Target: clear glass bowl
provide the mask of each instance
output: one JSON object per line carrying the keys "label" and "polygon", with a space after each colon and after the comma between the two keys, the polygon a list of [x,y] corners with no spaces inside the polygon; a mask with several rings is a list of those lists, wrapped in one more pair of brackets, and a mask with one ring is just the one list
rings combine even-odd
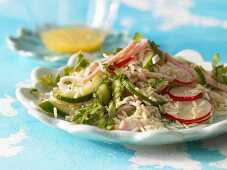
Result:
{"label": "clear glass bowl", "polygon": [[18,36],[10,36],[6,38],[7,43],[9,47],[23,56],[30,57],[34,57],[48,61],[55,62],[59,61],[65,63],[72,54],[68,53],[61,53],[48,49],[43,42],[40,34],[42,31],[46,31],[50,29],[65,26],[73,26],[77,25],[95,28],[107,32],[105,40],[101,47],[96,51],[92,53],[93,57],[101,57],[103,52],[108,51],[112,51],[116,48],[125,46],[129,41],[127,33],[123,32],[118,32],[111,30],[117,16],[120,1],[118,0],[61,0],[48,0],[43,3],[39,0],[32,0],[34,1],[25,0],[24,6],[23,6],[29,20],[27,20],[33,28],[32,30],[26,28],[18,29]]}
{"label": "clear glass bowl", "polygon": [[111,28],[117,16],[118,11],[120,3],[120,1],[118,0],[61,0],[48,0],[43,3],[39,0],[26,0],[25,7],[34,25],[39,27],[45,24],[66,25],[81,25],[98,28],[107,29]]}

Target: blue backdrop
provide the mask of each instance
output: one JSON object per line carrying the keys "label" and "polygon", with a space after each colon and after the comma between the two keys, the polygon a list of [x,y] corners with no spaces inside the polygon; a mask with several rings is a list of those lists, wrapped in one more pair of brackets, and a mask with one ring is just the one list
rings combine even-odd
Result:
{"label": "blue backdrop", "polygon": [[[84,11],[86,10],[88,1],[74,1],[70,0],[64,1],[46,1],[42,0],[38,1],[14,0],[0,0],[0,71],[1,75],[0,84],[0,170],[17,169],[68,169],[137,169],[227,169],[227,134],[208,140],[177,144],[160,146],[134,146],[105,143],[92,141],[76,137],[57,129],[52,128],[36,120],[27,114],[27,110],[16,100],[15,93],[15,88],[28,83],[30,73],[33,68],[39,66],[56,67],[40,60],[24,58],[14,52],[9,50],[5,42],[6,35],[15,35],[17,29],[21,27],[33,28],[38,24],[59,19],[59,7],[68,12],[67,15],[75,18],[84,19]],[[227,62],[227,17],[226,13],[227,5],[227,1],[199,0],[129,0],[123,0],[119,10],[118,17],[113,26],[115,30],[126,30],[132,33],[136,31],[142,33],[151,39],[155,40],[165,50],[172,54],[186,48],[194,49],[199,51],[204,55],[207,60],[211,60],[214,53],[217,52],[221,54],[221,62]],[[64,2],[68,4],[70,6],[64,5]],[[60,19],[62,23],[64,19]],[[66,18],[70,23],[70,19]]]}

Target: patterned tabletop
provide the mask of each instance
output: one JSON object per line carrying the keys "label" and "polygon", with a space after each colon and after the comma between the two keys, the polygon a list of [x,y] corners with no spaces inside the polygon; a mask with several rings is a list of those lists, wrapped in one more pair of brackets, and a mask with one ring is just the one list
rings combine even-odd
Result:
{"label": "patterned tabletop", "polygon": [[[15,35],[17,29],[23,27],[34,28],[39,21],[45,22],[49,18],[53,17],[57,10],[63,12],[73,6],[76,10],[83,11],[82,5],[78,7],[78,1],[68,0],[52,0],[48,1],[40,0],[0,0],[0,71],[1,75],[0,86],[0,169],[2,170],[21,169],[19,170],[32,169],[60,169],[68,170],[75,169],[142,169],[210,169],[227,169],[227,134],[222,135],[214,138],[201,141],[158,146],[136,146],[97,142],[77,137],[60,130],[50,127],[38,121],[27,114],[27,110],[18,102],[15,96],[15,88],[28,83],[30,73],[32,69],[39,66],[56,67],[55,65],[40,60],[21,57],[13,51],[9,50],[5,41],[5,37],[9,35]],[[188,48],[198,50],[204,55],[207,60],[211,60],[214,53],[217,52],[221,55],[221,62],[227,62],[227,17],[226,13],[227,5],[227,1],[199,0],[121,0],[117,18],[112,27],[117,30],[126,30],[132,33],[137,31],[158,42],[163,49],[173,54],[183,49]],[[73,15],[73,10],[70,8],[70,15]],[[88,4],[87,0],[80,4]],[[65,19],[59,14],[60,20]]]}

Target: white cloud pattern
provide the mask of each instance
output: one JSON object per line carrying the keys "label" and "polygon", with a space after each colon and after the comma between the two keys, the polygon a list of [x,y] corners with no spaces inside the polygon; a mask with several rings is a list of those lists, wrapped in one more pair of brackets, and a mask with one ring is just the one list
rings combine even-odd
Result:
{"label": "white cloud pattern", "polygon": [[[139,169],[139,166],[154,166],[157,168],[162,168],[166,166],[168,166],[176,169],[180,169],[187,170],[192,168],[198,170],[202,169],[201,164],[200,162],[191,159],[189,154],[187,152],[187,145],[185,144],[170,144],[172,145],[152,146],[137,146],[125,145],[126,148],[130,149],[135,150],[134,156],[129,159],[129,161],[133,163],[133,166],[130,167],[130,169]],[[183,164],[178,162],[184,162]]]}
{"label": "white cloud pattern", "polygon": [[16,100],[10,96],[9,95],[5,95],[5,97],[4,98],[0,98],[0,115],[3,114],[1,115],[10,116],[14,116],[19,112],[11,105],[16,102]]}
{"label": "white cloud pattern", "polygon": [[23,129],[20,129],[19,131],[4,138],[0,138],[0,157],[9,157],[15,155],[19,153],[23,150],[23,146],[19,145],[23,140],[27,138],[27,136]]}
{"label": "white cloud pattern", "polygon": [[219,150],[221,154],[225,155],[226,157],[224,160],[222,160],[214,162],[209,163],[209,166],[214,166],[218,168],[225,168],[227,167],[227,143],[226,145],[227,138],[227,134],[220,136],[207,140],[204,141],[202,145],[204,147],[210,150]]}
{"label": "white cloud pattern", "polygon": [[181,1],[177,0],[143,0],[137,1],[139,0],[124,0],[123,2],[127,5],[136,9],[144,11],[150,11],[151,13],[154,17],[162,19],[161,30],[166,31],[168,31],[176,28],[181,26],[190,25],[207,27],[214,26],[223,28],[227,29],[227,21],[225,20],[220,20],[216,18],[198,15],[191,12],[191,8],[194,7],[194,2],[190,0],[185,0]]}

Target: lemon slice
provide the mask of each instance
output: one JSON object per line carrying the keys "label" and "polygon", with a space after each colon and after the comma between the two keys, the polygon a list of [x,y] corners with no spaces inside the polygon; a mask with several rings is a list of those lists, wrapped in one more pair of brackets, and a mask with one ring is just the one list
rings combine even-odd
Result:
{"label": "lemon slice", "polygon": [[105,33],[102,31],[96,29],[84,27],[67,27],[65,28],[61,28],[55,29],[41,33],[41,36],[44,43],[49,49],[59,52],[69,53],[80,52],[78,51],[91,52],[97,50],[102,44],[105,38]]}

